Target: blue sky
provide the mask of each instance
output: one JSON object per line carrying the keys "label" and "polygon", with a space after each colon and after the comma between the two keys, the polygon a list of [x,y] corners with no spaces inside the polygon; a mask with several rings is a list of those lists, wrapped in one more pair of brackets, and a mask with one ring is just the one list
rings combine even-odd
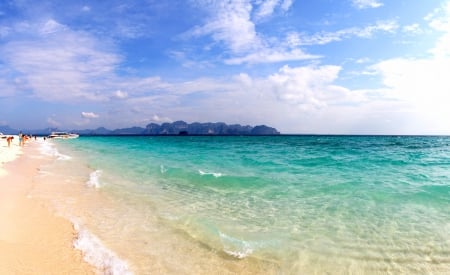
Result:
{"label": "blue sky", "polygon": [[189,122],[223,122],[255,125],[264,124],[272,126],[285,133],[358,134],[450,134],[450,1],[354,0],[256,0],[216,1],[212,0],[68,1],[39,1],[39,5],[30,0],[2,0],[0,4],[0,124],[19,129],[36,129],[50,127],[65,129],[83,129],[104,126],[110,129],[182,120]]}

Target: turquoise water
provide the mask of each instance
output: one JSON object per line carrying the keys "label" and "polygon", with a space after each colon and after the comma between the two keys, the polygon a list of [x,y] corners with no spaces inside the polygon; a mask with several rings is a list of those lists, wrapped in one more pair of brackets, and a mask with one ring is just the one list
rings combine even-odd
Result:
{"label": "turquoise water", "polygon": [[[425,273],[444,274],[450,271],[450,137],[298,136],[226,137],[215,136],[189,137],[167,136],[163,137],[81,137],[75,140],[48,141],[41,146],[57,151],[53,162],[42,169],[40,189],[36,189],[35,194],[45,197],[45,189],[59,190],[58,198],[47,196],[61,213],[72,220],[85,238],[79,241],[79,245],[87,254],[106,251],[92,257],[91,262],[114,273],[196,273],[276,273],[280,274],[317,273],[346,274]],[[51,177],[59,180],[51,186],[44,187]]]}

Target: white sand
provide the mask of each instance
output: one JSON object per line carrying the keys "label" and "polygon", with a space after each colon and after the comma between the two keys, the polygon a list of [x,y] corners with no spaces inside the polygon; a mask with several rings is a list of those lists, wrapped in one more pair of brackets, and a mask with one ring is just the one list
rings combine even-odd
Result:
{"label": "white sand", "polygon": [[1,174],[0,181],[0,274],[95,274],[95,269],[84,261],[82,253],[74,248],[73,243],[77,236],[72,224],[67,220],[57,216],[45,202],[29,197],[30,192],[33,188],[34,180],[39,168],[46,160],[38,157],[38,143],[31,139],[22,149],[18,144],[18,136],[8,149],[6,140],[0,139]]}
{"label": "white sand", "polygon": [[17,135],[13,135],[14,138],[11,143],[9,148],[6,138],[0,138],[0,178],[6,175],[7,175],[7,171],[4,168],[4,164],[8,162],[10,162],[14,160],[21,154],[22,154],[22,149],[19,145],[19,138]]}

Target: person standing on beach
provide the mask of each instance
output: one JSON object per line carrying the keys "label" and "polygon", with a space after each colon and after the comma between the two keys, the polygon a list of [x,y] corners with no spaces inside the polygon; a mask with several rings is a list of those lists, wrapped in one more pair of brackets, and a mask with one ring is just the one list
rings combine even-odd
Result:
{"label": "person standing on beach", "polygon": [[23,135],[22,138],[22,142],[21,146],[23,147],[24,146],[26,141],[30,138],[29,137],[28,135]]}
{"label": "person standing on beach", "polygon": [[19,146],[23,146],[23,137],[24,137],[21,131],[20,132],[18,136],[19,136]]}
{"label": "person standing on beach", "polygon": [[8,148],[9,146],[10,148],[11,141],[15,138],[12,136],[11,136],[7,137]]}

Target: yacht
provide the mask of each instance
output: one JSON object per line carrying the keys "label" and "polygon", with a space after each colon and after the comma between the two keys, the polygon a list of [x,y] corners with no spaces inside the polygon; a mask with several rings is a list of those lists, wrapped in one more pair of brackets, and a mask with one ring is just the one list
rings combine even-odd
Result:
{"label": "yacht", "polygon": [[79,136],[78,134],[65,132],[53,132],[47,137],[52,138],[65,139],[69,139],[78,138]]}

